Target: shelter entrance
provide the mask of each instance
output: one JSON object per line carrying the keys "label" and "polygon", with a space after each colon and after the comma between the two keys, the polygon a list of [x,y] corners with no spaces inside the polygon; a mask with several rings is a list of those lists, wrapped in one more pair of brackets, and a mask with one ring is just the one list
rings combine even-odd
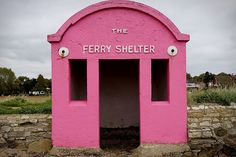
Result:
{"label": "shelter entrance", "polygon": [[104,149],[109,148],[132,149],[138,147],[140,143],[140,125],[139,96],[139,60],[99,60],[99,71],[100,107],[100,147]]}

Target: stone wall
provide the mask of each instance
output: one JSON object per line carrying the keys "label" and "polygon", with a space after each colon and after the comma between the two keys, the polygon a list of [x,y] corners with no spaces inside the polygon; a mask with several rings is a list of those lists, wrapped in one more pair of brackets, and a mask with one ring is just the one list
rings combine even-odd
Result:
{"label": "stone wall", "polygon": [[51,115],[45,114],[30,114],[26,115],[0,115],[0,148],[14,148],[19,149],[26,152],[47,152],[48,148],[49,150],[51,146]]}
{"label": "stone wall", "polygon": [[[227,156],[234,156],[236,148],[236,104],[232,104],[231,106],[221,106],[214,104],[202,104],[199,105],[188,107],[188,127],[189,145],[192,151],[192,156],[213,156],[217,154],[223,154]],[[10,149],[9,153],[14,152],[12,148],[19,150],[24,153],[34,152],[39,153],[46,153],[51,147],[51,115],[45,114],[30,114],[28,115],[0,115],[0,149]],[[0,155],[4,152],[0,152]]]}
{"label": "stone wall", "polygon": [[231,106],[222,106],[215,104],[200,104],[202,105],[188,107],[188,126],[189,140],[189,144],[193,152],[200,153],[206,153],[207,156],[212,156],[223,153],[230,156],[235,155],[236,145],[236,104],[232,103]]}

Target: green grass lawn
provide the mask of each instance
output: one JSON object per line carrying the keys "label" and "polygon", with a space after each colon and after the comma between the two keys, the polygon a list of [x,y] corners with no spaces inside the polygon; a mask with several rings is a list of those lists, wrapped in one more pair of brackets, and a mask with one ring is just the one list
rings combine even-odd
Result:
{"label": "green grass lawn", "polygon": [[44,113],[51,113],[51,99],[46,100],[42,102],[34,102],[24,99],[20,97],[16,97],[8,100],[2,101],[0,103],[0,114],[27,114]]}

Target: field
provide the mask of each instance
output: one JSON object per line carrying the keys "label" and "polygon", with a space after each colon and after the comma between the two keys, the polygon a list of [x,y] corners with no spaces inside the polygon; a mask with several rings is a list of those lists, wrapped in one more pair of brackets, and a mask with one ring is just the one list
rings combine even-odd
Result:
{"label": "field", "polygon": [[[51,97],[49,96],[21,96],[17,97],[13,96],[0,96],[0,114],[24,114],[45,113],[51,113]],[[229,106],[232,102],[236,103],[236,88],[233,88],[229,89],[216,89],[200,90],[188,91],[188,106],[204,103],[215,103],[220,105]]]}
{"label": "field", "polygon": [[12,97],[8,96],[10,97],[0,97],[0,114],[25,114],[44,113],[51,113],[51,98],[48,96],[28,96],[16,97]]}
{"label": "field", "polygon": [[52,98],[49,96],[0,96],[0,102],[6,101],[9,100],[16,98],[21,98],[33,103],[43,102],[48,100]]}

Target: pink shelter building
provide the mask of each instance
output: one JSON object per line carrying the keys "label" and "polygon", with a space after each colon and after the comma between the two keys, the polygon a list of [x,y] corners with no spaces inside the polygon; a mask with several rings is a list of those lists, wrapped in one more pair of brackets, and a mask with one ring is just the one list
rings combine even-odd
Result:
{"label": "pink shelter building", "polygon": [[90,6],[80,11],[67,20],[56,33],[48,36],[48,40],[51,44],[52,66],[52,138],[54,146],[76,148],[80,147],[91,148],[99,148],[101,144],[101,140],[102,128],[121,128],[138,127],[138,144],[181,143],[187,143],[186,82],[186,44],[189,40],[189,35],[181,33],[178,29],[168,18],[158,11],[146,5],[130,1],[123,0],[119,1],[111,0],[98,3]]}

